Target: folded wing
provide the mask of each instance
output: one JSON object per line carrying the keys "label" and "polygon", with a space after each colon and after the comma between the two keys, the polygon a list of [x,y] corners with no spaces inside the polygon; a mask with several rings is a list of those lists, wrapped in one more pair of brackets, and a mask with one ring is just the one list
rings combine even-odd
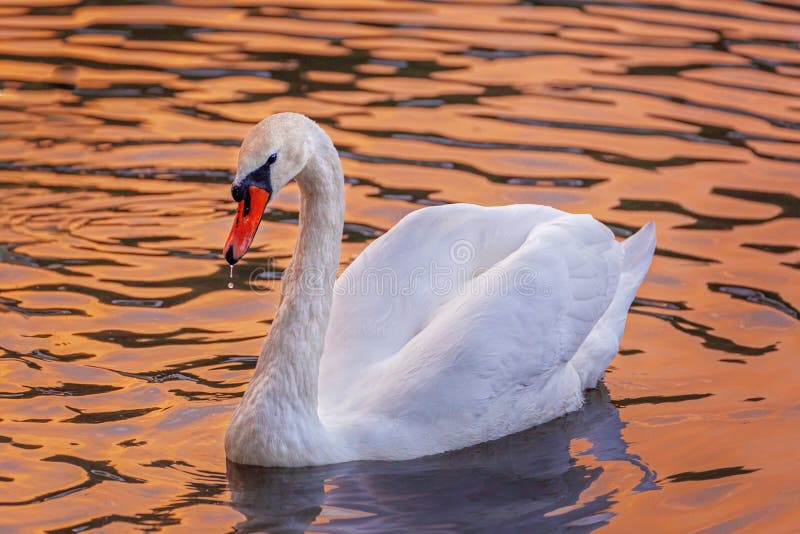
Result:
{"label": "folded wing", "polygon": [[[464,267],[469,274],[462,282],[456,269],[451,287],[444,291],[433,282],[417,288],[417,293],[402,296],[399,303],[369,295],[336,297],[331,326],[339,331],[329,330],[321,375],[320,415],[341,422],[373,419],[395,448],[404,447],[410,456],[417,453],[415,443],[436,439],[439,451],[496,438],[532,426],[577,408],[582,404],[581,378],[569,363],[615,297],[622,271],[623,251],[609,230],[588,215],[570,215],[550,209],[526,210],[537,206],[514,206],[504,213],[491,213],[508,208],[465,208],[460,220],[470,226],[459,231],[451,227],[429,228],[421,220],[400,228],[404,239],[387,238],[362,265],[352,265],[359,275],[371,266],[401,265],[405,268],[429,254],[447,264],[440,251],[450,249],[449,267]],[[474,247],[463,257],[456,255],[455,246],[466,241]],[[422,240],[419,247],[409,247],[409,237]],[[347,351],[348,337],[353,339],[354,352]],[[406,247],[404,255],[392,247]],[[430,428],[437,428],[437,436],[430,436]]]}

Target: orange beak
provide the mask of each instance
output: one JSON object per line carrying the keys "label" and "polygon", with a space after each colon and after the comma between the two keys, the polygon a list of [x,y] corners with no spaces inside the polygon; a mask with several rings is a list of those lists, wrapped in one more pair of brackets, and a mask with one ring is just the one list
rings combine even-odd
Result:
{"label": "orange beak", "polygon": [[246,191],[243,199],[239,202],[233,225],[223,248],[223,253],[227,262],[232,265],[238,262],[248,250],[256,233],[264,211],[271,194],[259,187],[249,186]]}

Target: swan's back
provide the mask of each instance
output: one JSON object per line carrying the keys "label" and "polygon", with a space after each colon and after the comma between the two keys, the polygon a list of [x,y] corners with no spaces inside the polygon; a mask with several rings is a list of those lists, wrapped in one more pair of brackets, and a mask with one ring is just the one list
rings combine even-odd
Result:
{"label": "swan's back", "polygon": [[452,204],[417,210],[407,215],[386,233],[368,246],[336,281],[330,321],[325,341],[325,354],[321,363],[320,396],[338,395],[339,388],[351,382],[351,374],[361,374],[363,367],[394,354],[428,323],[440,306],[458,294],[474,273],[492,266],[519,248],[533,227],[561,216],[563,212],[547,206],[531,205],[513,205],[489,208],[468,204]]}
{"label": "swan's back", "polygon": [[654,244],[654,230],[648,227],[627,245],[619,245],[606,227],[587,215],[571,215],[548,207],[524,205],[489,208],[466,205],[451,205],[416,211],[368,247],[337,281],[320,373],[319,413],[328,426],[346,428],[354,448],[369,447],[361,457],[399,459],[455,449],[516,432],[574,410],[582,404],[584,387],[593,387],[617,349],[629,305],[648,267]]}

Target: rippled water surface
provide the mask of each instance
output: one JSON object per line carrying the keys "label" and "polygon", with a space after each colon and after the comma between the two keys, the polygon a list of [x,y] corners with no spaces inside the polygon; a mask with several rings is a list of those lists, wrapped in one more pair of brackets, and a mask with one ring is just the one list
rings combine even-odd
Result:
{"label": "rippled water surface", "polygon": [[[522,527],[623,530],[791,531],[800,523],[797,446],[800,430],[798,309],[800,135],[800,5],[796,0],[478,1],[278,0],[262,6],[256,1],[183,0],[145,4],[60,0],[2,0],[0,21],[0,531],[189,530],[437,531]],[[456,202],[484,204],[543,203],[574,212],[591,212],[623,237],[652,218],[658,224],[659,250],[633,309],[619,354],[584,410],[517,436],[457,453],[405,463],[371,463],[299,470],[242,469],[226,466],[221,443],[226,421],[244,389],[276,306],[280,273],[289,260],[297,228],[297,189],[293,185],[277,197],[245,262],[237,266],[233,291],[220,251],[235,208],[228,191],[238,143],[250,125],[275,111],[305,112],[321,124],[339,147],[348,183],[343,266],[403,215],[422,206]],[[248,289],[248,276],[266,265],[255,291]]]}

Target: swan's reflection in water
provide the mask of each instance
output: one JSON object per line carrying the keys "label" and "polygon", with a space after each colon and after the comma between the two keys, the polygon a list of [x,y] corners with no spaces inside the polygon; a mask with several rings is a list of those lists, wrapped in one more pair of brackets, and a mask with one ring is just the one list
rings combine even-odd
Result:
{"label": "swan's reflection in water", "polygon": [[577,439],[592,444],[580,455],[592,455],[598,462],[623,461],[642,472],[634,491],[656,489],[655,474],[635,455],[629,454],[621,433],[623,426],[617,409],[611,402],[603,385],[598,389],[587,393],[587,402],[582,410],[546,424],[500,440],[456,452],[403,462],[361,462],[303,469],[257,468],[228,463],[228,476],[234,507],[247,517],[236,526],[240,531],[305,531],[313,522],[326,523],[311,528],[320,531],[410,532],[414,531],[507,530],[511,527],[523,530],[569,527],[578,531],[592,529],[604,524],[616,489],[610,489],[579,501],[580,496],[597,481],[603,471],[602,465],[590,467],[570,455],[570,443]]}

